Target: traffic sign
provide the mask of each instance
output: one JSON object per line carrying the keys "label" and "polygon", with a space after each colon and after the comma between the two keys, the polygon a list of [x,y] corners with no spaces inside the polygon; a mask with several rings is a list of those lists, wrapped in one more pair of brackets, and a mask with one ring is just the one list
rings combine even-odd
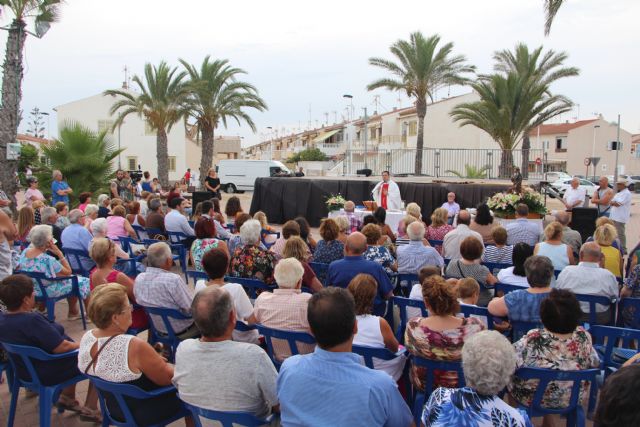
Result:
{"label": "traffic sign", "polygon": [[587,158],[584,159],[584,164],[585,166],[589,166],[591,163],[591,159],[587,157]]}
{"label": "traffic sign", "polygon": [[540,157],[538,157],[537,159],[536,157],[535,164],[537,165],[541,165],[542,163],[542,161]]}

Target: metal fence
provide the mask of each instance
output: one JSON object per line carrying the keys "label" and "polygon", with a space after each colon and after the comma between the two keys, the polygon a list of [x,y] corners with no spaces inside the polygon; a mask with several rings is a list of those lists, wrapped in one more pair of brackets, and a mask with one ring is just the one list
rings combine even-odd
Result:
{"label": "metal fence", "polygon": [[484,171],[483,177],[489,179],[507,178],[511,175],[513,166],[518,166],[526,177],[534,180],[543,178],[544,164],[544,157],[543,150],[513,150],[504,152],[499,149],[461,149],[429,148],[419,151],[414,149],[368,150],[365,157],[365,150],[347,150],[344,157],[343,168],[344,175],[353,175],[362,169],[371,169],[374,175],[380,174],[385,170],[389,170],[395,175],[415,175],[415,167],[416,155],[420,153],[422,161],[421,175],[438,178],[457,177],[456,172],[462,177],[479,178],[469,174],[475,171]]}

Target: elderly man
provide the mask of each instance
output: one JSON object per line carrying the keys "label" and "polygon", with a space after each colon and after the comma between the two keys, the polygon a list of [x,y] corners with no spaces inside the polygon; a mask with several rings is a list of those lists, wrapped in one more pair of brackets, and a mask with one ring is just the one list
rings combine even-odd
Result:
{"label": "elderly man", "polygon": [[349,221],[350,226],[348,232],[346,233],[347,235],[360,230],[362,227],[362,221],[359,216],[354,213],[355,208],[355,204],[351,201],[347,201],[344,206],[345,215]]}
{"label": "elderly man", "polygon": [[434,248],[423,244],[423,240],[425,233],[425,227],[421,221],[414,221],[407,228],[407,234],[410,240],[409,244],[398,247],[397,251],[398,267],[398,272],[402,273],[417,274],[420,269],[424,266],[437,266],[442,267],[444,264],[444,260]]}
{"label": "elderly man", "polygon": [[540,226],[528,220],[529,209],[527,205],[522,203],[517,205],[516,210],[516,220],[511,222],[505,227],[507,231],[507,245],[515,245],[518,243],[523,242],[533,247],[540,240],[541,231]]}
{"label": "elderly man", "polygon": [[353,297],[343,288],[326,288],[312,296],[309,302],[307,315],[310,327],[318,345],[312,354],[293,356],[284,361],[280,370],[277,387],[283,425],[300,426],[373,426],[404,427],[413,425],[412,415],[391,376],[381,371],[366,368],[362,363],[361,357],[352,353],[352,342],[358,330]]}
{"label": "elderly man", "polygon": [[216,233],[216,237],[219,239],[229,240],[233,235],[221,225],[219,221],[215,220],[215,214],[214,207],[213,203],[209,200],[202,201],[202,217],[206,218],[214,222]]}
{"label": "elderly man", "polygon": [[631,194],[627,187],[627,183],[625,179],[621,179],[616,182],[617,194],[612,199],[610,204],[611,208],[610,219],[613,221],[621,243],[621,249],[624,255],[627,253],[626,240],[626,223],[629,221],[631,212]]}
{"label": "elderly man", "polygon": [[393,291],[393,286],[389,278],[381,264],[373,261],[365,260],[363,254],[367,247],[366,237],[361,232],[355,232],[348,236],[345,245],[344,252],[345,256],[343,259],[334,261],[329,265],[327,278],[329,285],[343,288],[347,288],[352,279],[359,273],[369,274],[375,278],[378,285],[377,294],[374,303],[374,309],[373,314],[382,316],[385,312],[386,306],[385,300],[391,298]]}
{"label": "elderly man", "polygon": [[612,198],[614,197],[614,193],[613,189],[609,188],[608,178],[606,176],[602,176],[599,180],[599,187],[594,193],[591,199],[591,202],[596,205],[598,212],[598,216],[604,216],[609,217],[611,207],[610,203]]}
{"label": "elderly man", "polygon": [[565,191],[562,201],[565,206],[567,211],[571,211],[574,207],[578,207],[584,204],[586,199],[586,191],[584,188],[580,188],[580,182],[579,178],[575,177],[570,182],[571,187]]}
{"label": "elderly man", "polygon": [[446,234],[443,240],[443,252],[444,258],[451,259],[461,259],[460,249],[460,245],[465,238],[471,236],[477,239],[483,244],[482,236],[477,232],[470,229],[469,226],[471,219],[469,212],[465,210],[461,210],[458,214],[458,219],[456,228]]}
{"label": "elderly man", "polygon": [[[304,272],[304,268],[296,258],[287,258],[278,262],[275,268],[274,276],[279,287],[272,292],[262,292],[255,301],[253,314],[248,320],[249,324],[259,323],[270,328],[289,331],[310,332],[307,316],[307,307],[311,294],[301,292],[302,279]],[[281,361],[291,356],[289,345],[285,342],[280,340],[274,340],[274,353],[276,358]],[[311,353],[314,346],[299,342],[298,347],[301,354]]]}
{"label": "elderly man", "polygon": [[173,381],[181,399],[189,404],[211,410],[248,412],[262,419],[278,408],[278,402],[276,385],[277,373],[267,354],[257,345],[233,341],[232,336],[236,323],[236,315],[232,298],[226,290],[212,285],[196,294],[191,307],[195,322],[202,335],[201,339],[188,339],[180,343],[176,353],[176,360]]}
{"label": "elderly man", "polygon": [[193,229],[189,224],[187,219],[185,210],[188,205],[188,201],[180,197],[172,198],[169,203],[170,212],[164,217],[165,230],[168,232],[181,232],[187,237],[182,240],[182,244],[189,249],[195,238],[195,233]]}
{"label": "elderly man", "polygon": [[459,204],[455,202],[456,196],[454,192],[449,192],[447,195],[447,201],[443,203],[441,207],[447,210],[448,214],[449,224],[452,224],[455,217],[460,212],[460,208]]}
{"label": "elderly man", "polygon": [[154,198],[149,201],[148,205],[149,209],[147,216],[145,220],[147,228],[150,228],[160,230],[163,232],[165,231],[165,218],[162,211],[162,201],[158,198]]}
{"label": "elderly man", "polygon": [[[85,251],[88,255],[90,243],[92,242],[93,237],[89,231],[84,227],[85,219],[85,215],[80,209],[73,209],[68,215],[70,225],[66,227],[62,232],[61,238],[63,247],[65,249],[72,249]],[[80,260],[83,269],[88,272],[96,265],[89,257],[82,257]],[[71,257],[70,263],[73,269],[79,268],[75,257]]]}
{"label": "elderly man", "polygon": [[[600,246],[594,242],[590,242],[583,244],[580,250],[580,261],[578,265],[565,267],[559,275],[555,283],[552,287],[559,289],[566,289],[578,294],[600,296],[604,296],[610,298],[616,298],[618,295],[618,286],[616,278],[609,270],[600,267],[600,262],[603,257]],[[605,323],[609,322],[611,318],[610,308],[597,303],[596,308],[598,323]],[[581,302],[581,307],[585,315],[582,320],[588,322],[590,312],[588,303]]]}
{"label": "elderly man", "polygon": [[73,191],[66,181],[63,181],[63,177],[62,173],[58,170],[54,170],[52,174],[53,181],[51,185],[52,195],[52,206],[59,202],[63,202],[69,205],[69,196]]}
{"label": "elderly man", "polygon": [[41,210],[41,223],[52,227],[52,233],[53,237],[56,241],[56,246],[61,249],[63,248],[62,239],[62,229],[56,225],[58,218],[57,210],[53,207],[46,207]]}
{"label": "elderly man", "polygon": [[[134,295],[137,303],[144,307],[157,307],[177,310],[186,315],[190,314],[193,297],[193,292],[178,274],[171,272],[173,264],[172,254],[169,246],[163,242],[151,244],[147,251],[147,258],[148,266],[145,272],[138,275],[135,280],[134,287]],[[180,339],[192,338],[200,334],[192,319],[171,319],[170,322],[174,330]],[[162,319],[152,315],[151,319],[159,332],[166,333],[167,331]]]}
{"label": "elderly man", "polygon": [[[569,213],[560,211],[555,214],[556,219],[563,227],[563,233],[562,242],[570,246],[576,256],[579,252],[582,244],[582,238],[579,232],[570,228],[568,225],[571,217]],[[546,240],[543,233],[541,236],[542,241]]]}

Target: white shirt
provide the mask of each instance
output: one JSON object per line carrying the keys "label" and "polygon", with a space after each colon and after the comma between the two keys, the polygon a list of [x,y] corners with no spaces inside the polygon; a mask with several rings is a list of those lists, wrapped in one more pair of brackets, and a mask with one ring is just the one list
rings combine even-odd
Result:
{"label": "white shirt", "polygon": [[183,215],[177,210],[172,210],[164,217],[165,227],[166,231],[171,232],[181,232],[188,236],[195,236],[194,231],[189,224],[187,218]]}
{"label": "white shirt", "polygon": [[482,236],[477,232],[472,230],[465,224],[459,224],[455,229],[446,234],[443,240],[443,257],[449,259],[458,259],[462,258],[460,251],[460,245],[465,238],[471,236],[479,240],[484,247]]}
{"label": "white shirt", "polygon": [[[618,296],[618,285],[615,277],[609,270],[599,267],[598,263],[586,262],[580,262],[577,266],[566,266],[559,275],[555,283],[552,287],[558,289],[566,289],[578,294],[586,295],[603,296],[613,298]],[[589,313],[589,303],[581,302],[580,304],[583,312]],[[596,304],[596,312],[604,312],[608,307],[600,304]]]}
{"label": "white shirt", "polygon": [[616,202],[620,204],[620,206],[611,206],[610,219],[617,222],[623,223],[627,223],[630,217],[631,203],[631,192],[626,188],[619,192],[612,198],[611,202]]}
{"label": "white shirt", "polygon": [[569,205],[569,209],[573,207],[577,202],[581,203],[575,206],[578,207],[584,203],[586,195],[586,190],[579,187],[575,189],[571,187],[567,189],[562,199]]}
{"label": "white shirt", "polygon": [[516,285],[518,286],[529,287],[529,284],[525,276],[518,276],[513,273],[514,267],[510,267],[508,268],[500,270],[497,276],[498,282],[506,284]]}

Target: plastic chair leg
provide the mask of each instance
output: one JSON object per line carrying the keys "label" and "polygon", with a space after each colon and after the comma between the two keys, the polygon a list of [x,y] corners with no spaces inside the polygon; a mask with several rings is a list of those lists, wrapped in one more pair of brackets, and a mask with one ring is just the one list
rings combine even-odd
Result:
{"label": "plastic chair leg", "polygon": [[39,407],[40,427],[50,427],[51,423],[52,410],[53,404],[52,400],[53,398],[53,390],[49,388],[44,388],[40,390],[39,397]]}
{"label": "plastic chair leg", "polygon": [[594,381],[590,386],[590,390],[589,397],[587,413],[590,417],[592,413],[593,414],[596,408],[597,399],[598,391],[598,381]]}
{"label": "plastic chair leg", "polygon": [[13,427],[14,423],[17,406],[17,402],[19,395],[20,387],[18,383],[18,379],[16,377],[13,384],[10,384],[11,394],[10,408],[9,413],[9,417],[7,425],[9,427]]}
{"label": "plastic chair leg", "polygon": [[85,330],[87,329],[85,313],[84,306],[84,302],[81,295],[79,291],[78,292],[78,300],[81,316],[81,318],[83,326],[83,330]]}
{"label": "plastic chair leg", "polygon": [[55,301],[48,299],[46,303],[47,314],[48,320],[52,322],[55,321]]}

